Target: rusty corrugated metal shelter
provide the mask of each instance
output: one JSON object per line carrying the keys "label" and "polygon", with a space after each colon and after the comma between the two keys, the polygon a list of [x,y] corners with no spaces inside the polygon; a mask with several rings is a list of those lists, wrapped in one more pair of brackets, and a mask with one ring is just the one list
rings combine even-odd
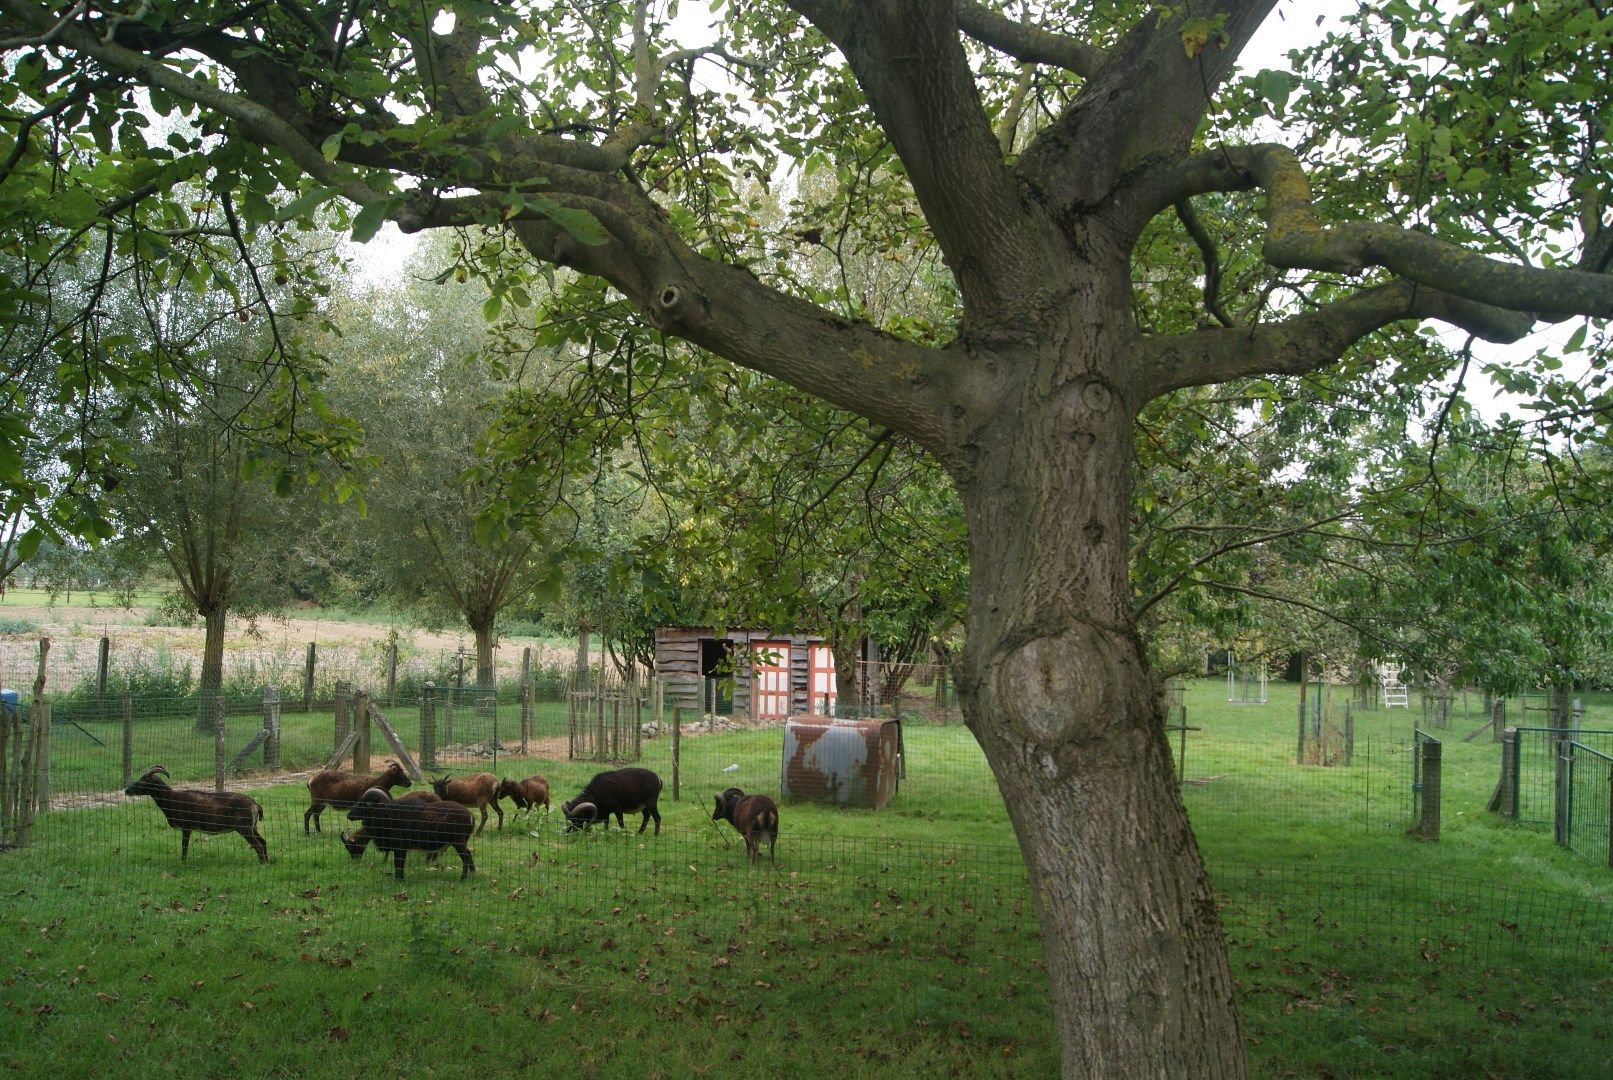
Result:
{"label": "rusty corrugated metal shelter", "polygon": [[783,795],[842,805],[880,809],[897,793],[900,744],[900,721],[886,719],[836,720],[819,716],[792,716],[785,722],[781,790]]}
{"label": "rusty corrugated metal shelter", "polygon": [[[718,686],[732,695],[718,700],[719,710],[761,719],[782,720],[791,715],[832,711],[836,695],[834,658],[826,639],[818,635],[750,629],[729,629],[720,634],[711,627],[665,626],[655,631],[655,673],[664,686],[666,707],[707,709]],[[732,673],[731,683],[719,675]]]}

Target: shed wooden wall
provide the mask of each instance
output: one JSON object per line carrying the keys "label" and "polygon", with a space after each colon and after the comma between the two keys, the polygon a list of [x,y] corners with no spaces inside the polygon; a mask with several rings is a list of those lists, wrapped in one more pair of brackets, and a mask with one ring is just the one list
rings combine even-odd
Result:
{"label": "shed wooden wall", "polygon": [[710,628],[686,627],[659,627],[655,635],[656,648],[655,671],[664,683],[667,707],[702,708],[703,682],[700,675],[700,643],[703,639],[732,641],[736,650],[734,712],[749,715],[751,707],[751,675],[748,659],[748,647],[763,641],[790,641],[790,661],[791,713],[810,712],[810,660],[808,646],[827,642],[822,636],[797,633],[781,633],[750,629],[733,629],[721,638]]}

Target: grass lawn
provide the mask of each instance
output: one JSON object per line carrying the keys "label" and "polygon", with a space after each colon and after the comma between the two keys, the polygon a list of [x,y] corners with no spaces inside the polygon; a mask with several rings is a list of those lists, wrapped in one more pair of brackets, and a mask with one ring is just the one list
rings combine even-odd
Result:
{"label": "grass lawn", "polygon": [[[432,869],[412,855],[400,886],[374,852],[350,861],[333,835],[343,816],[327,811],[324,835],[303,836],[301,786],[258,786],[272,862],[260,867],[238,836],[194,837],[188,865],[149,799],[47,815],[32,849],[0,855],[5,950],[0,950],[0,1069],[77,1074],[112,1068],[193,1076],[336,1076],[361,1068],[399,1077],[553,1069],[580,1076],[1051,1076],[1058,1070],[1033,911],[996,786],[965,729],[906,724],[907,776],[891,806],[879,813],[788,803],[776,867],[747,868],[738,838],[710,822],[711,793],[730,785],[777,792],[780,736],[773,730],[684,738],[680,802],[671,800],[669,739],[645,740],[645,763],[667,776],[662,833],[561,834],[556,818],[516,819],[473,839],[478,872],[463,883],[451,853]],[[1482,809],[1495,782],[1500,749],[1453,721],[1445,748],[1444,834],[1436,844],[1409,840],[1411,726],[1405,710],[1361,715],[1350,766],[1295,766],[1297,687],[1274,683],[1269,706],[1229,706],[1223,684],[1205,681],[1189,690],[1185,798],[1222,902],[1252,1065],[1257,1076],[1602,1077],[1613,1075],[1613,1024],[1602,1004],[1613,985],[1613,872],[1537,829],[1503,823]],[[500,775],[547,774],[558,805],[599,767],[532,756],[499,759]],[[106,790],[104,758],[56,776],[57,790]],[[165,752],[207,774],[212,746],[179,736]],[[311,716],[300,740],[328,746],[330,717]],[[1613,701],[1595,700],[1590,716],[1613,718]]]}

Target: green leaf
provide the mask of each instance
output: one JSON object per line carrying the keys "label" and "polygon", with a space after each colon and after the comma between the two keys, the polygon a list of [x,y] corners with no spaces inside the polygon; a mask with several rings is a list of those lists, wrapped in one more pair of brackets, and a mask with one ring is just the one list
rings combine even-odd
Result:
{"label": "green leaf", "polygon": [[275,217],[281,222],[302,219],[311,214],[314,209],[337,194],[335,188],[319,187],[296,198],[279,209]]}
{"label": "green leaf", "polygon": [[390,204],[389,200],[381,200],[364,206],[354,219],[351,232],[352,238],[355,242],[364,243],[374,237],[386,219]]}
{"label": "green leaf", "polygon": [[484,320],[490,323],[497,319],[501,311],[503,302],[501,295],[496,293],[489,296],[482,306],[482,313]]}
{"label": "green leaf", "polygon": [[36,554],[44,538],[44,534],[37,526],[23,533],[17,540],[16,551],[17,558],[24,563]]}

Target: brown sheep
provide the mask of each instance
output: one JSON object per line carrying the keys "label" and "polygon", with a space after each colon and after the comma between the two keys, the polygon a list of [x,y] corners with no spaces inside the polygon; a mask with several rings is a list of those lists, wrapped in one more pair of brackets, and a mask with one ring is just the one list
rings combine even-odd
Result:
{"label": "brown sheep", "polygon": [[149,768],[124,791],[129,796],[149,795],[154,799],[170,827],[182,830],[182,861],[188,858],[188,849],[192,830],[211,834],[232,831],[242,836],[255,852],[261,862],[267,863],[267,844],[257,827],[263,816],[262,806],[244,794],[172,788],[160,777],[170,775],[163,765],[154,765]]}
{"label": "brown sheep", "polygon": [[778,806],[770,797],[763,795],[746,795],[740,788],[731,788],[715,796],[716,805],[712,820],[727,820],[739,831],[745,842],[749,862],[754,864],[759,854],[759,843],[764,840],[769,844],[770,862],[776,865],[775,850],[779,826]]}
{"label": "brown sheep", "polygon": [[547,814],[550,809],[549,783],[542,775],[535,775],[521,780],[502,779],[499,788],[499,797],[509,797],[516,807],[530,814],[534,808],[541,806]]}
{"label": "brown sheep", "polygon": [[373,776],[355,774],[340,770],[319,770],[308,781],[310,804],[304,815],[305,835],[309,833],[309,822],[311,817],[315,831],[322,831],[320,818],[325,807],[348,808],[355,804],[368,789],[376,788],[388,793],[394,786],[411,787],[411,782],[403,766],[390,758],[381,772]]}
{"label": "brown sheep", "polygon": [[477,829],[478,834],[485,828],[489,805],[498,816],[498,828],[502,829],[504,817],[500,803],[500,780],[495,774],[483,772],[474,774],[455,780],[449,779],[449,774],[432,781],[433,790],[443,800],[459,803],[469,809],[479,809],[481,814],[480,824]]}

